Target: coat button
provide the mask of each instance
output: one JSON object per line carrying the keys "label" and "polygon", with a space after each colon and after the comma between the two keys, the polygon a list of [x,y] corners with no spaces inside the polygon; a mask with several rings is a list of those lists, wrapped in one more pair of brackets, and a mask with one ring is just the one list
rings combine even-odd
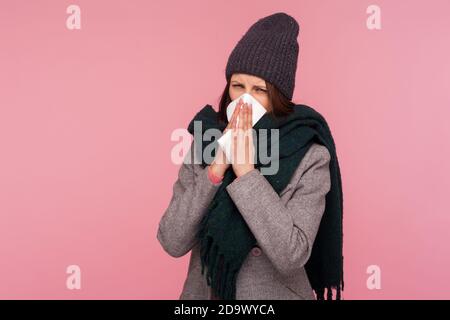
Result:
{"label": "coat button", "polygon": [[261,250],[259,247],[255,246],[256,247],[253,247],[251,251],[253,256],[260,256],[262,251]]}

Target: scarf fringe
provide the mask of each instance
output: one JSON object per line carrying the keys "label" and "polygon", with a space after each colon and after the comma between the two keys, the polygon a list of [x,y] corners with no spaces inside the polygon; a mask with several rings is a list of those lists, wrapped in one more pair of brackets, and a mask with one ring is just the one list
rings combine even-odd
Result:
{"label": "scarf fringe", "polygon": [[237,273],[236,268],[232,266],[230,262],[224,262],[224,256],[220,251],[218,245],[213,243],[213,239],[210,235],[203,239],[204,243],[203,250],[201,250],[201,257],[202,267],[201,272],[203,276],[205,272],[205,266],[207,266],[206,274],[206,278],[208,286],[212,287],[214,291],[214,294],[222,299],[231,300],[235,300]]}
{"label": "scarf fringe", "polygon": [[314,291],[316,295],[317,300],[325,300],[325,290],[326,288],[326,292],[327,300],[333,300],[333,289],[336,291],[335,296],[336,300],[341,300],[341,291],[343,291],[343,283],[342,285],[336,286],[334,286],[336,285],[319,288],[314,289]]}

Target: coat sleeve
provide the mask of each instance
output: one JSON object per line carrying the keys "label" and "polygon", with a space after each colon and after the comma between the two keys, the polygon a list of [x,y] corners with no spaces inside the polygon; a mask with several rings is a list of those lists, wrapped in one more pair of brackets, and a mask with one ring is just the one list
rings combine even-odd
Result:
{"label": "coat sleeve", "polygon": [[200,164],[194,163],[193,141],[189,150],[179,170],[177,179],[173,186],[173,193],[170,202],[159,223],[157,234],[157,238],[165,251],[170,255],[174,257],[179,257],[183,256],[190,251],[197,241],[195,237],[199,223],[207,208],[213,198],[221,183],[215,184],[208,178],[208,167],[203,168]]}
{"label": "coat sleeve", "polygon": [[331,157],[327,148],[323,145],[313,144],[300,163],[298,170],[304,170],[296,185],[291,197],[287,202],[283,201],[264,176],[256,169],[251,170],[227,186],[227,190],[256,239],[258,244],[277,270],[284,275],[289,275],[296,272],[305,265],[311,255],[311,251],[325,207],[325,197],[331,186],[329,164]]}

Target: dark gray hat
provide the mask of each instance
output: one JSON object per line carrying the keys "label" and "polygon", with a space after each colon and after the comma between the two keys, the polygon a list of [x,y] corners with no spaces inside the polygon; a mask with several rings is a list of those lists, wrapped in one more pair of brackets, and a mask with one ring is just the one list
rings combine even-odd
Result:
{"label": "dark gray hat", "polygon": [[233,73],[245,73],[260,77],[274,85],[290,100],[292,99],[295,83],[295,77],[297,66],[299,47],[297,40],[299,32],[299,26],[296,20],[288,14],[279,12],[260,19],[250,27],[248,31],[241,38],[231,53],[226,66],[226,78],[228,82]]}

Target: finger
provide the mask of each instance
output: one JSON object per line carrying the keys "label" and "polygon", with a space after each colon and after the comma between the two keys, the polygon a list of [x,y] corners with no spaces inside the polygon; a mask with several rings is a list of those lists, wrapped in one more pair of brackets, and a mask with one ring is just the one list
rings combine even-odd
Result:
{"label": "finger", "polygon": [[248,163],[249,163],[249,142],[248,135],[248,131],[246,128],[244,138],[245,159],[245,162]]}
{"label": "finger", "polygon": [[242,103],[242,99],[240,99],[237,104],[234,110],[232,115],[232,119],[237,117],[238,114],[240,110],[240,106]]}
{"label": "finger", "polygon": [[237,140],[238,136],[236,130],[233,130],[236,128],[233,128],[232,133],[232,147],[231,145],[232,153],[232,163],[235,164],[236,164],[237,158]]}
{"label": "finger", "polygon": [[244,108],[245,104],[242,100],[238,107],[239,109],[239,116],[238,114],[239,120],[237,124],[237,128],[241,126],[239,126],[241,122],[241,121],[243,118],[244,112]]}
{"label": "finger", "polygon": [[245,102],[243,105],[243,109],[241,115],[240,114],[240,119],[238,124],[238,128],[240,129],[244,129],[245,119],[245,113],[247,104]]}
{"label": "finger", "polygon": [[249,120],[251,115],[250,108],[250,104],[247,105],[246,113],[246,117],[245,126],[246,130],[251,128],[251,126],[249,124]]}
{"label": "finger", "polygon": [[252,104],[249,105],[248,114],[248,119],[247,124],[248,132],[247,139],[248,145],[247,149],[249,153],[249,159],[250,163],[254,164],[254,154],[253,135],[253,131],[252,126],[253,128],[252,113]]}
{"label": "finger", "polygon": [[235,108],[231,117],[231,118],[228,123],[223,132],[225,133],[233,126],[233,122],[236,118],[237,120],[238,113],[239,115],[240,108],[238,108],[238,105],[240,105],[242,98],[238,101],[238,103]]}
{"label": "finger", "polygon": [[248,108],[248,104],[246,103],[243,108],[242,121],[242,123],[240,123],[240,128],[239,132],[238,143],[240,144],[238,148],[241,153],[241,163],[243,164],[247,163],[248,159],[248,153],[246,147],[246,142],[247,128]]}
{"label": "finger", "polygon": [[243,128],[239,128],[237,134],[237,146],[236,144],[238,159],[238,163],[241,164],[245,164],[246,159],[245,158],[245,135],[244,130]]}
{"label": "finger", "polygon": [[240,127],[243,130],[241,131],[245,131],[246,127],[247,119],[248,108],[248,104],[244,104],[246,105],[244,106],[242,112],[243,110],[242,119],[242,123]]}
{"label": "finger", "polygon": [[230,124],[229,128],[236,128],[237,123],[237,119],[240,113],[240,108],[237,108],[237,106],[234,112],[233,111],[233,116],[230,122]]}
{"label": "finger", "polygon": [[234,119],[233,118],[232,127],[234,129],[236,129],[237,125],[237,120],[241,113],[240,111],[242,110],[239,108]]}
{"label": "finger", "polygon": [[232,148],[231,152],[233,160],[230,162],[235,163],[236,163],[238,148],[238,126],[237,122],[238,116],[239,118],[239,124],[243,123],[242,122],[242,116],[243,112],[240,111],[244,110],[241,108],[243,104],[243,102],[241,98],[235,108],[235,115],[231,125],[232,135],[232,141],[231,145]]}
{"label": "finger", "polygon": [[251,125],[249,125],[249,121],[251,113],[250,112],[250,105],[247,105],[246,111],[245,122],[245,141],[244,145],[245,151],[245,159],[246,163],[250,163],[250,145],[249,136],[251,133]]}
{"label": "finger", "polygon": [[228,130],[233,126],[233,122],[237,116],[238,111],[237,113],[236,110],[237,112],[236,108],[233,112],[232,116],[230,120],[224,130],[224,133]]}
{"label": "finger", "polygon": [[247,126],[249,129],[253,127],[252,120],[252,105],[250,104],[249,106],[248,113]]}

